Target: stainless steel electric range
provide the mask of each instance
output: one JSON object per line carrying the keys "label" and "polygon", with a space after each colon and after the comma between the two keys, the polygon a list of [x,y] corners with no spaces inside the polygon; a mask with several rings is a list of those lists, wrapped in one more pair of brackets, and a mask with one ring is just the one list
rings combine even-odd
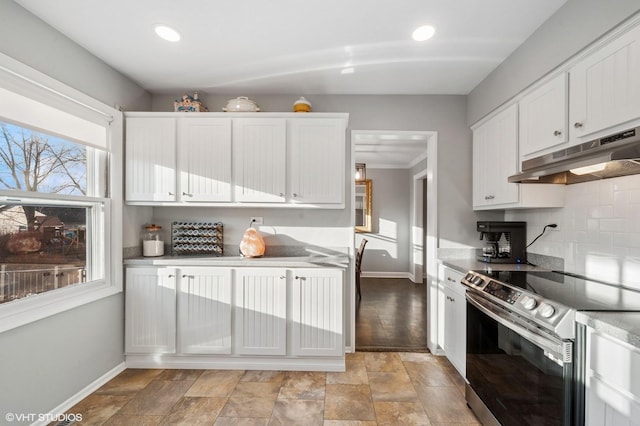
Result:
{"label": "stainless steel electric range", "polygon": [[469,271],[462,282],[466,287],[467,311],[466,399],[469,405],[484,425],[579,425],[584,423],[584,327],[575,324],[576,311],[640,311],[640,291],[622,286],[609,284],[566,273],[551,271],[519,271]]}

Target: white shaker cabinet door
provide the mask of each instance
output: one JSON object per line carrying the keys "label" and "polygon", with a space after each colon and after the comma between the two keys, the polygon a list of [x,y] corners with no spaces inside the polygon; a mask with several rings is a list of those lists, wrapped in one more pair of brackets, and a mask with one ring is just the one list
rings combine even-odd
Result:
{"label": "white shaker cabinet door", "polygon": [[176,123],[175,119],[160,117],[129,117],[126,121],[126,201],[151,201],[164,202],[176,200]]}
{"label": "white shaker cabinet door", "polygon": [[570,128],[572,144],[589,141],[589,135],[599,131],[640,117],[640,25],[595,52],[574,66],[570,71]]}
{"label": "white shaker cabinet door", "polygon": [[180,188],[179,197],[182,202],[220,202],[231,201],[232,194],[231,187],[231,118],[201,118],[178,118],[178,168],[180,172]]}
{"label": "white shaker cabinet door", "polygon": [[286,320],[287,316],[286,301],[286,270],[278,268],[238,268],[235,272],[235,303],[234,307],[235,329],[234,337],[235,353],[245,355],[286,355]]}
{"label": "white shaker cabinet door", "polygon": [[340,119],[302,119],[289,120],[288,137],[289,151],[288,164],[289,175],[288,180],[290,184],[289,200],[294,203],[301,203],[340,204],[344,203],[345,153],[345,121]]}
{"label": "white shaker cabinet door", "polygon": [[517,105],[515,104],[498,114],[477,128],[473,132],[473,193],[474,207],[479,207],[517,203],[519,199],[519,189],[518,184],[508,183],[508,177],[516,173],[517,167],[517,145],[518,141],[517,126]]}
{"label": "white shaker cabinet door", "polygon": [[567,122],[568,114],[567,73],[561,73],[557,77],[541,86],[523,98],[519,103],[519,152],[520,160],[537,156],[562,147],[568,140]]}
{"label": "white shaker cabinet door", "polygon": [[176,334],[176,272],[174,268],[141,267],[141,268],[126,268],[125,319],[125,352],[132,354],[140,353],[149,354],[174,353],[176,348],[175,340]]}
{"label": "white shaker cabinet door", "polygon": [[180,270],[178,294],[178,309],[177,320],[179,352],[187,354],[231,354],[231,269],[214,267],[185,267]]}
{"label": "white shaker cabinet door", "polygon": [[316,269],[296,269],[292,271],[293,277],[291,290],[292,300],[292,355],[301,356],[340,356],[344,355],[343,330],[343,291],[342,278],[343,274],[341,270],[318,268]]}
{"label": "white shaker cabinet door", "polygon": [[286,183],[286,120],[273,118],[240,118],[233,120],[233,155],[235,195],[235,202],[285,202]]}

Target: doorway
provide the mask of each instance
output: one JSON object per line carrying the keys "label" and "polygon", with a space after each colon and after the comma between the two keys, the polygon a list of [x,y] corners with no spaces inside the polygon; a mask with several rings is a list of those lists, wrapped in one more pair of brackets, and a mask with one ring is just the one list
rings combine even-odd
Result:
{"label": "doorway", "polygon": [[[364,237],[369,241],[363,260],[361,284],[363,300],[354,300],[354,323],[352,327],[356,350],[426,350],[429,345],[428,309],[428,280],[424,279],[428,263],[425,242],[436,241],[426,236],[431,220],[426,220],[429,209],[425,204],[431,193],[428,183],[432,181],[434,174],[430,172],[436,157],[430,161],[429,156],[435,150],[436,132],[422,131],[352,131],[352,168],[358,163],[365,163],[367,169],[404,169],[404,183],[394,187],[408,192],[403,206],[405,218],[401,221],[384,216],[376,202],[385,203],[384,194],[376,193],[376,187],[389,186],[387,181],[377,184],[373,178],[373,224],[371,232],[358,234],[354,239],[354,249]],[[406,227],[406,235],[402,237],[402,231],[390,234],[383,231],[390,229],[394,227]],[[372,173],[366,177],[390,176],[388,170],[384,173]],[[400,248],[393,252],[386,247],[394,244]],[[389,258],[396,256],[396,265],[389,263]],[[401,270],[396,266],[402,262]]]}

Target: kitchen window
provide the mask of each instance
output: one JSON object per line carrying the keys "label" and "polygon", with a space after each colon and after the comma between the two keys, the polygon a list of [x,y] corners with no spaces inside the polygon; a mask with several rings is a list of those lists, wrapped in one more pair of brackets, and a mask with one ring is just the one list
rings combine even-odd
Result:
{"label": "kitchen window", "polygon": [[121,209],[121,146],[122,121],[120,113],[17,63],[10,63],[28,75],[3,67],[8,59],[0,57],[0,332],[76,307],[121,291],[121,214],[113,214]]}

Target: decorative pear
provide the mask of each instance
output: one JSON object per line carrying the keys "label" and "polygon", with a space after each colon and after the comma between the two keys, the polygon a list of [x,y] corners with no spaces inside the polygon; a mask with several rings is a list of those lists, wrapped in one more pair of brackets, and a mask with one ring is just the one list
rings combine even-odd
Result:
{"label": "decorative pear", "polygon": [[250,227],[245,232],[239,246],[241,255],[245,257],[260,257],[264,255],[265,249],[265,244],[264,240],[260,234],[257,230]]}

